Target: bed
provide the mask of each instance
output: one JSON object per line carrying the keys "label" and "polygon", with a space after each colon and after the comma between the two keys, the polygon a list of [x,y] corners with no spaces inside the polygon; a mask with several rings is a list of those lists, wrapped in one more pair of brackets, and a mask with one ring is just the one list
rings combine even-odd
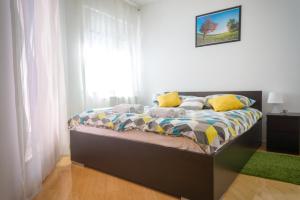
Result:
{"label": "bed", "polygon": [[[84,131],[76,130],[70,130],[71,156],[71,160],[76,163],[125,179],[156,190],[175,196],[190,199],[196,199],[213,200],[220,199],[248,160],[251,156],[261,144],[262,122],[260,119],[251,129],[227,143],[215,152],[211,154],[205,154],[151,143],[147,143],[136,140],[128,140],[121,138],[109,137],[99,134],[86,134]],[[180,92],[181,95],[200,96],[204,96],[223,93],[230,93],[243,95],[256,100],[256,102],[252,107],[262,111],[262,91],[223,91],[221,92]]]}

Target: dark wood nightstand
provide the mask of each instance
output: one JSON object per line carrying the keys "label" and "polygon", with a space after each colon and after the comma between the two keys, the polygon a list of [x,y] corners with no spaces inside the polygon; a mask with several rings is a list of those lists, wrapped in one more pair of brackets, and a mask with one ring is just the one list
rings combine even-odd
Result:
{"label": "dark wood nightstand", "polygon": [[267,150],[270,151],[281,152],[285,153],[298,154],[300,153],[300,113],[281,113],[277,114],[269,113],[267,115]]}

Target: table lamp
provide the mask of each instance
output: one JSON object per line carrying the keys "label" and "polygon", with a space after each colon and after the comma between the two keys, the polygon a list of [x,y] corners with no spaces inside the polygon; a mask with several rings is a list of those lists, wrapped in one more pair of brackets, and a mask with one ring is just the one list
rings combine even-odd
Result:
{"label": "table lamp", "polygon": [[275,92],[270,92],[268,96],[268,101],[267,101],[270,105],[271,103],[273,107],[272,109],[272,113],[279,113],[281,112],[280,107],[280,105],[284,103],[283,98],[284,97],[280,94]]}

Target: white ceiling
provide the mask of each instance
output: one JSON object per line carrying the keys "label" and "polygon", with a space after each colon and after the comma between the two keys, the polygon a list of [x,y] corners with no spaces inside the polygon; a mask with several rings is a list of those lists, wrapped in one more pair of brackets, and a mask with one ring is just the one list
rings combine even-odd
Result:
{"label": "white ceiling", "polygon": [[137,4],[138,5],[145,5],[152,2],[156,1],[158,0],[130,0],[133,2]]}

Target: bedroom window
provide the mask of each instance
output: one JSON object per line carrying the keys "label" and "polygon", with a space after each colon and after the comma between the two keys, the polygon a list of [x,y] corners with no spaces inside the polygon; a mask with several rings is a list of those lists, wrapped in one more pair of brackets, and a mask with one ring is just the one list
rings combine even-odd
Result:
{"label": "bedroom window", "polygon": [[86,104],[95,106],[100,105],[111,105],[123,102],[134,102],[136,98],[138,89],[139,70],[138,67],[138,44],[139,46],[138,22],[137,15],[129,15],[123,16],[124,12],[112,15],[90,7],[85,6],[83,10],[83,65],[85,94]]}

